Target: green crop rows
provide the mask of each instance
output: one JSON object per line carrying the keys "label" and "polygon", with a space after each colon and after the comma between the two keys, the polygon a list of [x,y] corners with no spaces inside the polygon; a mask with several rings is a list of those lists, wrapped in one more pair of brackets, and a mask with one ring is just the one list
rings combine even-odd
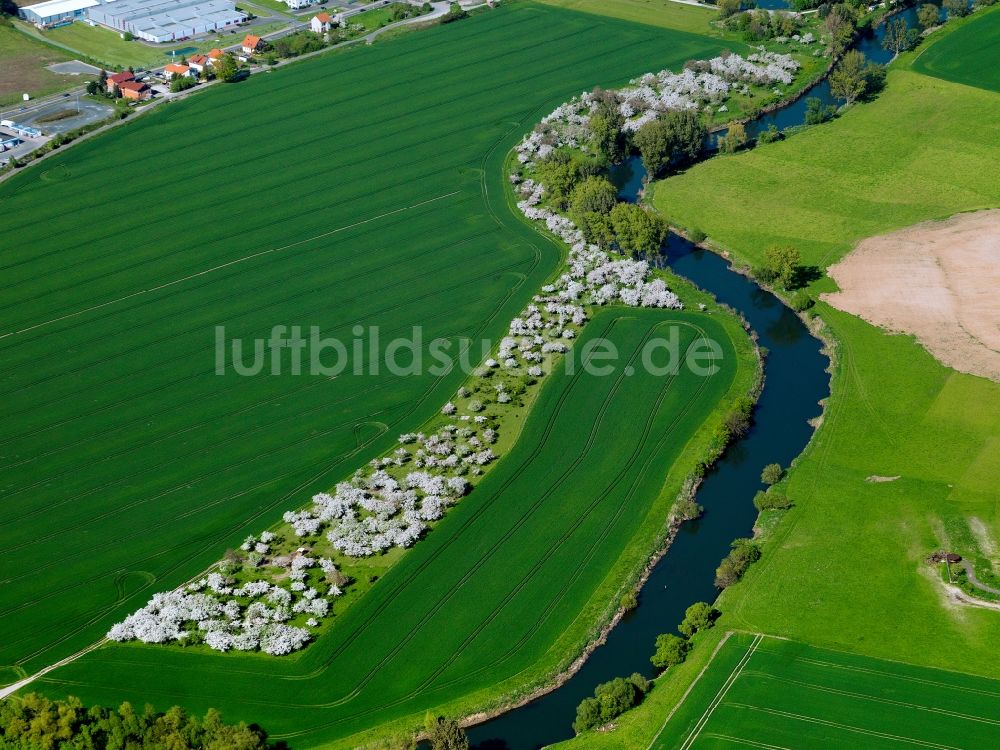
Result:
{"label": "green crop rows", "polygon": [[[580,629],[578,614],[607,573],[607,566],[629,542],[649,513],[663,520],[666,508],[649,506],[663,482],[663,466],[670,466],[730,386],[739,368],[725,329],[713,320],[689,313],[606,310],[595,317],[578,346],[599,335],[615,341],[622,357],[614,373],[604,377],[559,369],[541,395],[513,452],[360,602],[341,616],[329,634],[293,658],[238,657],[145,646],[106,647],[64,668],[45,680],[54,692],[67,692],[106,702],[126,697],[165,703],[180,700],[193,709],[214,704],[230,716],[254,717],[278,736],[308,746],[452,702],[468,695],[494,693],[499,684],[519,685],[541,677],[560,655],[553,645],[567,630]],[[654,377],[638,366],[641,349],[653,335],[668,335],[669,326],[679,326],[681,352],[705,334],[724,344],[723,366],[715,377],[697,377],[685,368],[676,376]],[[266,686],[258,695],[245,692],[250,684]]]}
{"label": "green crop rows", "polygon": [[738,746],[816,748],[843,747],[887,748],[904,746],[943,747],[991,747],[1000,721],[997,711],[1000,682],[955,672],[923,668],[816,648],[796,642],[737,633],[727,639],[676,714],[667,723],[653,746],[657,750],[724,748]]}
{"label": "green crop rows", "polygon": [[944,38],[937,40],[918,56],[912,65],[914,70],[946,80],[1000,92],[1000,53],[996,43],[1000,35],[1000,12],[995,9],[979,12],[960,22],[952,22],[955,27],[945,26],[941,33],[947,34]]}
{"label": "green crop rows", "polygon": [[[435,413],[463,377],[369,375],[336,377],[276,376],[215,375],[215,326],[245,340],[268,336],[273,325],[319,326],[324,335],[350,340],[355,326],[379,326],[383,340],[422,325],[424,337],[497,336],[557,264],[559,249],[510,211],[501,165],[509,148],[544,114],[572,93],[719,52],[712,39],[524,3],[383,44],[319,58],[171,104],[42,163],[0,186],[2,221],[0,348],[5,419],[0,424],[0,683],[13,681],[89,645],[154,592],[175,587],[219,558],[222,552],[347,474]],[[635,533],[671,464],[738,375],[733,367],[709,381],[571,380],[552,382],[518,449],[476,493],[305,653],[289,659],[218,656],[154,647],[103,648],[38,686],[95,700],[221,707],[230,717],[257,721],[304,744],[335,738],[503,683],[511,689],[549,672],[584,638],[597,613],[577,617]],[[705,316],[607,313],[600,322],[625,349],[667,318],[689,325]],[[586,465],[560,483],[550,473],[586,456]],[[553,521],[520,525],[537,510]],[[547,481],[552,495],[529,512]],[[559,443],[546,425],[559,419]],[[517,650],[496,647],[501,633]]]}

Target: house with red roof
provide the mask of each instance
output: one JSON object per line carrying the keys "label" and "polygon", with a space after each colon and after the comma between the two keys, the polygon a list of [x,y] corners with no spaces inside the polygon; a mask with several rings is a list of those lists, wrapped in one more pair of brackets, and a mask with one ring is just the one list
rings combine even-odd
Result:
{"label": "house with red roof", "polygon": [[187,64],[171,63],[164,67],[164,74],[167,80],[171,80],[175,77],[184,77],[182,76],[192,77],[195,75]]}
{"label": "house with red roof", "polygon": [[250,34],[248,34],[242,42],[242,50],[243,54],[248,56],[263,49],[264,43],[261,37]]}
{"label": "house with red roof", "polygon": [[197,54],[189,57],[187,63],[190,69],[196,74],[201,74],[204,70],[206,66],[211,62],[207,55]]}
{"label": "house with red roof", "polygon": [[126,81],[119,84],[119,89],[122,97],[128,99],[136,101],[143,101],[152,98],[152,90],[147,84],[132,80],[134,81]]}
{"label": "house with red roof", "polygon": [[120,92],[120,87],[122,83],[134,81],[135,77],[131,71],[126,70],[119,73],[108,75],[106,79],[106,86],[107,92],[113,95],[118,95]]}
{"label": "house with red roof", "polygon": [[311,27],[312,31],[318,34],[325,33],[330,30],[333,20],[329,14],[324,11],[317,14],[311,19]]}

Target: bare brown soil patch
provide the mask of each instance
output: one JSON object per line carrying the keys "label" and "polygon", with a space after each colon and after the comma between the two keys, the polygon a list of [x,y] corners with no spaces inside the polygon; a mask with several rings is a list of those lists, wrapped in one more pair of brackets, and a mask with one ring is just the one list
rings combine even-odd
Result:
{"label": "bare brown soil patch", "polygon": [[822,295],[823,299],[835,307],[887,329],[914,335],[941,363],[960,371],[975,374],[1000,382],[1000,209],[957,215],[944,221],[925,223],[862,241],[848,256],[828,270],[842,291]]}

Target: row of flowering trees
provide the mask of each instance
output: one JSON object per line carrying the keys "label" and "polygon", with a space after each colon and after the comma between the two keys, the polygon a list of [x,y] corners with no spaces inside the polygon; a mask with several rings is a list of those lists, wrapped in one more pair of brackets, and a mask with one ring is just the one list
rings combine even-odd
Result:
{"label": "row of flowering trees", "polygon": [[[495,460],[502,416],[527,404],[527,390],[536,388],[584,327],[591,307],[611,304],[678,309],[682,303],[661,279],[652,278],[648,262],[608,253],[589,243],[571,220],[542,204],[545,186],[512,174],[522,212],[570,245],[563,271],[542,289],[510,324],[494,355],[483,361],[471,380],[443,408],[434,431],[401,434],[395,447],[328,491],[316,494],[307,506],[285,512],[280,527],[246,539],[239,552],[231,553],[207,575],[178,590],[154,595],[147,605],[110,629],[109,640],[154,643],[204,644],[218,651],[260,651],[278,656],[300,649],[310,640],[350,581],[333,558],[339,557],[341,563],[415,545],[430,525],[473,488],[473,483]],[[578,124],[580,138],[588,137],[584,110],[575,102],[557,109],[546,121]],[[522,143],[518,153],[536,153]]]}

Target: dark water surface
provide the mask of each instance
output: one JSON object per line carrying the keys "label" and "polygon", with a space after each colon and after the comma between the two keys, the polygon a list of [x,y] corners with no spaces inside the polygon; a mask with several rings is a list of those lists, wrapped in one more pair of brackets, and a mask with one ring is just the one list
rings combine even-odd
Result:
{"label": "dark water surface", "polygon": [[[814,431],[808,421],[820,415],[819,401],[829,395],[828,359],[821,352],[821,344],[797,317],[775,297],[731,269],[724,259],[672,234],[664,247],[664,264],[742,313],[758,334],[761,346],[768,350],[765,366],[766,381],[749,434],[731,446],[705,479],[696,495],[705,512],[701,519],[683,525],[668,552],[654,568],[639,597],[639,606],[619,623],[576,675],[555,691],[467,732],[476,750],[532,750],[572,737],[576,706],[602,682],[637,671],[652,677],[650,659],[657,634],[673,631],[690,603],[715,599],[714,570],[735,538],[749,536],[757,514],[751,499],[762,486],[759,473],[766,464],[776,462],[786,467],[805,447]],[[838,103],[831,95],[828,82],[823,79],[792,104],[747,124],[751,138],[773,125],[781,131],[804,124],[807,98],[816,97],[825,105]],[[610,176],[623,200],[636,201],[646,173],[638,156],[612,167]],[[879,25],[854,45],[871,61],[884,64],[893,56],[881,47],[885,28]],[[898,14],[911,26],[916,25],[916,11],[913,7]],[[764,0],[759,7],[787,8],[786,0]]]}

